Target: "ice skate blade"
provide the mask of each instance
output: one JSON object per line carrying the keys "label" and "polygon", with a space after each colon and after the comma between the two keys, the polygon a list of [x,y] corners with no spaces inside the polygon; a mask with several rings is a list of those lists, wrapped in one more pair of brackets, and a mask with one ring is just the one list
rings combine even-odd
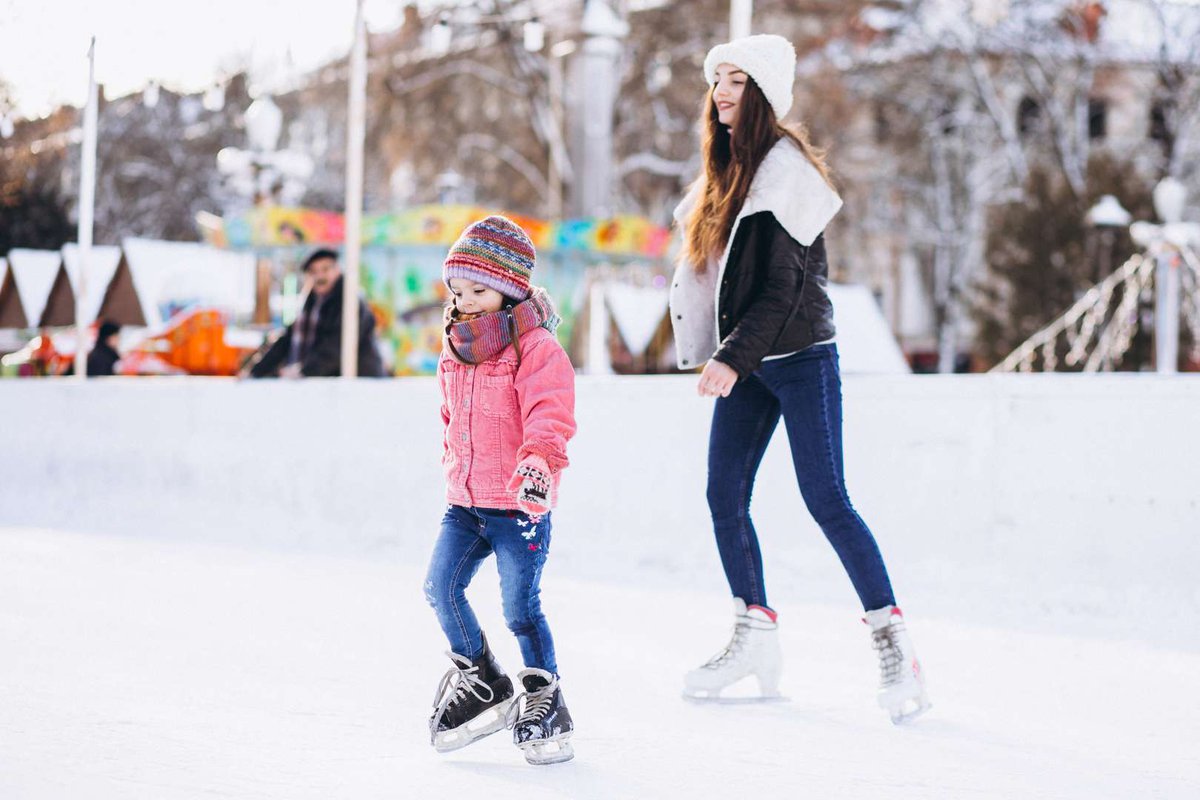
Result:
{"label": "ice skate blade", "polygon": [[506,728],[506,713],[513,700],[509,699],[501,702],[487,711],[455,728],[435,734],[433,745],[437,753],[446,753],[461,749],[483,738]]}
{"label": "ice skate blade", "polygon": [[788,702],[789,698],[781,694],[772,694],[768,695],[723,697],[718,692],[708,693],[697,693],[684,690],[681,695],[687,701],[702,705],[749,705]]}
{"label": "ice skate blade", "polygon": [[557,737],[527,742],[519,745],[528,764],[540,766],[566,762],[574,758],[573,747],[569,740],[571,734],[563,734]]}
{"label": "ice skate blade", "polygon": [[898,725],[904,725],[914,720],[933,707],[927,697],[922,696],[908,700],[897,706],[893,706],[887,709],[893,724]]}

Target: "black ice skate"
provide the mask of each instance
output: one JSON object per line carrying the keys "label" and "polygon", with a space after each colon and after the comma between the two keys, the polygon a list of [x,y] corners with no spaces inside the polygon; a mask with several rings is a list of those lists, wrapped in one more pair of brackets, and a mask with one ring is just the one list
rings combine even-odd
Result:
{"label": "black ice skate", "polygon": [[572,718],[563,700],[558,678],[547,671],[536,669],[525,669],[517,675],[525,690],[512,705],[508,714],[509,724],[513,729],[513,741],[523,752],[528,763],[538,765],[558,763],[570,760],[574,755],[570,739],[574,729]]}
{"label": "black ice skate", "polygon": [[431,743],[438,752],[449,752],[466,746],[488,735],[506,727],[507,714],[514,694],[512,681],[503,671],[488,648],[484,638],[484,653],[475,661],[454,653],[447,653],[455,664],[442,678],[434,698],[434,711],[429,722]]}

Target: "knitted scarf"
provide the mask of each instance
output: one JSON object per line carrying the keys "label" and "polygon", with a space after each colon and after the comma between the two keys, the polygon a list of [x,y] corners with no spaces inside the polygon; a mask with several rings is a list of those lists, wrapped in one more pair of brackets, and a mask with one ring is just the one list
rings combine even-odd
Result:
{"label": "knitted scarf", "polygon": [[519,339],[525,333],[541,326],[553,333],[561,322],[551,299],[544,289],[535,287],[529,298],[508,309],[479,315],[460,315],[452,303],[446,308],[444,344],[451,357],[463,364],[476,365],[494,358],[512,344],[516,352],[518,364],[521,358]]}

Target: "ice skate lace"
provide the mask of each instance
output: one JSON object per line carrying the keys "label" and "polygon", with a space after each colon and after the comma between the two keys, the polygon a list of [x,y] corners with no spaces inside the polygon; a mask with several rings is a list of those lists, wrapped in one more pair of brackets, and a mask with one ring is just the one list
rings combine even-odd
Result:
{"label": "ice skate lace", "polygon": [[547,686],[533,692],[527,691],[519,694],[506,713],[506,726],[511,729],[520,724],[541,722],[550,709],[554,692],[557,687],[557,680]]}
{"label": "ice skate lace", "polygon": [[442,678],[435,693],[434,702],[435,711],[430,720],[431,736],[435,735],[439,720],[450,706],[463,700],[469,693],[484,703],[491,703],[495,696],[491,686],[478,676],[479,665],[472,665],[468,667],[456,666],[448,670]]}
{"label": "ice skate lace", "polygon": [[893,635],[900,629],[898,623],[893,623],[872,631],[873,647],[878,653],[882,687],[887,687],[898,683],[901,677],[904,657]]}
{"label": "ice skate lace", "polygon": [[745,647],[750,629],[748,624],[739,622],[734,625],[731,639],[724,649],[708,660],[701,668],[710,669],[717,669],[738,656]]}

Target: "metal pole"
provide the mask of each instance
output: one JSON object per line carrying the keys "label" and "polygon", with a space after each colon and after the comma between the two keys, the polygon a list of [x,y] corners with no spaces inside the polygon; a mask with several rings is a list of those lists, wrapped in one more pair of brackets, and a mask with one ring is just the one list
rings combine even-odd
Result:
{"label": "metal pole", "polygon": [[98,94],[95,78],[95,38],[93,35],[88,53],[89,65],[89,77],[87,103],[84,112],[83,139],[81,147],[81,170],[77,240],[79,248],[79,271],[75,294],[76,339],[75,372],[78,381],[86,380],[87,355],[85,349],[88,323],[85,317],[87,305],[86,301],[89,267],[93,237],[97,136]]}
{"label": "metal pole", "polygon": [[345,234],[345,268],[343,274],[343,315],[341,361],[341,375],[345,378],[357,377],[359,326],[359,279],[362,238],[363,169],[365,138],[365,111],[367,72],[365,22],[363,16],[363,0],[357,0],[354,41],[350,61],[348,120]]}
{"label": "metal pole", "polygon": [[[559,154],[556,150],[556,144],[552,141],[548,149],[548,218],[552,220],[561,219],[563,210],[563,182],[558,163]],[[561,135],[562,125],[562,116],[563,68],[562,59],[551,53],[548,58],[548,86],[553,122],[556,128],[556,135]]]}
{"label": "metal pole", "polygon": [[587,360],[587,373],[591,375],[612,374],[608,337],[610,322],[605,300],[604,279],[596,274],[588,293],[588,314],[589,318]]}
{"label": "metal pole", "polygon": [[753,0],[732,0],[730,7],[730,36],[731,40],[745,37],[750,35],[751,31]]}
{"label": "metal pole", "polygon": [[621,40],[628,34],[629,26],[605,0],[589,0],[581,25],[581,31],[585,37],[580,56],[581,97],[586,98],[586,112],[578,114],[573,126],[578,143],[579,167],[573,187],[573,212],[581,216],[605,216],[612,211],[613,165],[613,126],[619,74],[618,67],[623,47]]}
{"label": "metal pole", "polygon": [[1162,374],[1175,374],[1177,371],[1179,348],[1180,292],[1179,257],[1172,247],[1163,245],[1157,256],[1155,327],[1156,372]]}

